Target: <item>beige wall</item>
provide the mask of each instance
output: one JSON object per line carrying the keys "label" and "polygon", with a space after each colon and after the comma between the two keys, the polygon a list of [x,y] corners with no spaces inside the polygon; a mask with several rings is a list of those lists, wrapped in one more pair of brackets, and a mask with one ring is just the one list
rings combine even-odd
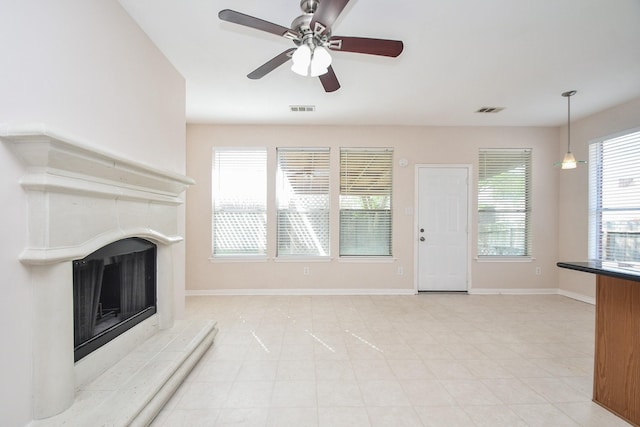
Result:
{"label": "beige wall", "polygon": [[[50,129],[78,139],[96,148],[160,168],[185,173],[185,81],[117,2],[112,0],[61,0],[57,1],[21,0],[1,2],[0,13],[3,18],[0,28],[0,76],[0,127],[39,123]],[[0,426],[24,426],[32,419],[32,368],[33,358],[31,313],[33,302],[29,268],[17,260],[27,241],[26,198],[19,181],[26,171],[5,144],[0,142],[0,168],[3,178],[0,182],[0,217],[4,225],[0,247],[0,269],[3,279],[0,283],[0,338],[2,342],[0,362]],[[184,282],[184,261],[174,266],[178,284]],[[178,300],[183,300],[182,289]]]}
{"label": "beige wall", "polygon": [[[559,224],[560,228],[558,244],[560,261],[585,261],[588,257],[588,166],[583,165],[574,170],[562,171],[560,179],[559,204]],[[622,132],[627,130],[640,128],[640,97],[627,103],[612,108],[577,121],[571,123],[571,148],[577,160],[588,160],[588,145],[593,140]],[[595,298],[595,277],[590,274],[561,269],[559,273],[559,287],[563,292],[580,294],[591,298]],[[562,131],[560,152],[556,155],[561,159],[566,147],[566,126]],[[577,96],[573,102],[580,102]]]}
{"label": "beige wall", "polygon": [[[557,128],[481,127],[339,127],[317,126],[238,126],[188,125],[187,130],[187,173],[198,183],[187,191],[187,291],[194,293],[221,292],[274,292],[284,289],[290,292],[384,292],[411,293],[414,289],[414,246],[416,237],[413,215],[406,213],[414,210],[415,164],[472,164],[472,213],[475,209],[478,148],[527,147],[533,149],[533,254],[535,259],[531,262],[470,262],[472,289],[478,291],[494,289],[515,290],[539,290],[557,288],[557,194],[558,172],[552,165],[557,160],[559,132]],[[272,202],[268,214],[270,244],[268,261],[260,262],[211,262],[211,170],[212,150],[213,146],[268,146],[271,167],[275,169],[275,148],[287,146],[332,147],[332,172],[333,206],[337,206],[337,163],[339,147],[394,147],[394,187],[393,262],[347,262],[336,259],[338,219],[334,208],[331,221],[332,260],[328,262],[291,262],[274,260],[275,212]],[[476,255],[476,217],[473,213],[471,224],[472,257]],[[409,159],[409,166],[401,169],[396,161],[402,158]],[[269,200],[275,200],[273,181],[269,181]],[[303,275],[304,266],[309,267],[310,275]],[[535,268],[540,266],[542,275],[535,275]],[[403,267],[404,275],[397,275],[398,267]]]}

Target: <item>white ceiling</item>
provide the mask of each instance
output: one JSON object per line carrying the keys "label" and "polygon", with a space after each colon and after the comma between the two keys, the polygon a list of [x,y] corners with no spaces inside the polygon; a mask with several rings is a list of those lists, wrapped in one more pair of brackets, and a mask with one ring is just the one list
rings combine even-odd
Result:
{"label": "white ceiling", "polygon": [[[186,118],[190,123],[261,124],[394,125],[423,125],[554,126],[566,123],[567,103],[561,92],[574,89],[578,92],[571,100],[572,119],[577,119],[640,96],[640,0],[397,0],[391,1],[351,0],[333,26],[333,35],[396,39],[404,42],[404,50],[398,59],[332,51],[334,69],[342,87],[335,93],[325,93],[317,78],[297,76],[285,64],[259,80],[250,80],[245,75],[294,44],[285,38],[219,20],[217,14],[221,9],[231,9],[287,27],[301,13],[298,0],[118,0],[186,79],[187,95]],[[291,113],[289,105],[316,105],[314,113]],[[506,108],[498,114],[479,114],[474,111],[485,106]]]}

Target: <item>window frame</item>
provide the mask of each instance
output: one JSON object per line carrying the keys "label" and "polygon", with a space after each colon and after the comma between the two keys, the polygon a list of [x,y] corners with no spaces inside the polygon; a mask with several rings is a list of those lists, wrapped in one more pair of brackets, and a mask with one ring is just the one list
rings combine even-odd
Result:
{"label": "window frame", "polygon": [[[339,241],[339,259],[371,259],[376,258],[389,259],[393,258],[393,197],[394,149],[390,147],[375,147],[371,148],[355,147],[341,147],[339,154],[339,172],[340,176],[339,201],[338,209],[339,215],[338,237]],[[352,181],[351,174],[351,169],[362,168],[353,172],[360,173],[360,177],[365,175],[369,166],[371,173],[365,176],[372,177],[381,172],[385,174],[377,181],[373,181],[368,185],[355,187],[356,181]],[[373,197],[372,202],[382,201],[385,207],[358,209],[348,205],[357,203],[358,197]],[[367,230],[359,236],[364,236],[363,244],[347,244],[347,240],[354,237],[354,230],[363,225]],[[356,163],[350,168],[348,164],[350,155],[355,160],[362,155],[365,159],[367,154],[373,155],[368,166]],[[376,220],[379,216],[387,228],[376,234],[373,230],[377,228],[370,225],[369,221]],[[378,246],[382,251],[356,251],[365,247],[371,247],[377,241],[382,243]],[[372,218],[358,219],[357,212],[369,214],[375,211]],[[348,219],[347,214],[356,215]]]}
{"label": "window frame", "polygon": [[[480,148],[478,156],[477,207],[477,261],[514,261],[527,262],[533,258],[532,208],[533,184],[532,174],[533,166],[533,148]],[[516,246],[521,253],[482,253],[482,247],[496,247],[513,248],[513,245],[505,246],[505,241],[495,240],[503,245],[501,246],[483,244],[483,222],[485,217],[491,218],[490,213],[503,214],[503,218],[523,216],[523,225],[516,229],[516,238],[522,241],[521,245]],[[492,153],[496,156],[490,159],[492,167],[502,169],[509,166],[510,162],[522,160],[524,169],[521,173],[514,172],[514,179],[521,175],[523,182],[512,185],[502,183],[486,186],[488,178],[483,179],[483,173],[495,178],[498,174],[490,175],[495,172],[487,172],[487,162],[482,158]],[[513,198],[505,199],[504,204],[496,209],[497,197],[493,201],[493,208],[488,207],[491,200],[490,196],[483,195],[484,190],[493,188],[503,192],[517,190],[520,185],[523,191]],[[491,224],[496,225],[500,223],[494,218]],[[505,169],[503,173],[517,170],[516,169]],[[509,224],[508,218],[502,223]],[[517,159],[519,154],[522,159]]]}
{"label": "window frame", "polygon": [[[268,189],[267,185],[268,173],[268,147],[213,147],[212,153],[211,190],[211,260],[266,260],[268,248]],[[260,165],[264,174],[262,181],[264,187],[261,194],[262,208],[253,210],[240,207],[222,208],[217,207],[217,203],[220,199],[216,195],[216,189],[225,184],[220,182],[220,167],[218,162],[220,153],[234,153],[246,153],[261,153]],[[234,212],[240,214],[244,213],[262,218],[262,233],[256,233],[254,229],[251,233],[244,233],[253,236],[259,236],[254,247],[257,249],[253,252],[237,252],[223,253],[217,252],[216,245],[220,228],[217,225],[216,218],[220,216],[220,212],[225,212],[232,216]],[[245,170],[255,172],[255,168],[258,163],[252,161],[246,165]],[[246,183],[248,181],[236,178],[229,181]],[[238,227],[233,227],[234,231]]]}
{"label": "window frame", "polygon": [[[640,185],[640,178],[634,183],[633,174],[640,177],[640,128],[635,128],[591,141],[589,147],[588,177],[589,181],[588,236],[588,256],[591,260],[607,262],[640,263],[640,249],[634,249],[637,255],[630,259],[626,258],[614,250],[609,254],[610,242],[606,237],[610,234],[614,234],[618,237],[625,237],[632,233],[634,242],[636,247],[640,244],[640,195],[634,199],[630,199],[623,188]],[[606,224],[612,222],[618,214],[626,213],[637,212],[635,230],[609,230]],[[622,200],[630,205],[619,206]],[[617,190],[612,184],[618,181]],[[606,153],[605,150],[617,150]],[[628,225],[629,219],[623,219]],[[606,171],[607,165],[612,170]],[[605,220],[605,215],[611,219]]]}
{"label": "window frame", "polygon": [[[317,258],[321,259],[330,257],[331,249],[331,151],[329,147],[277,147],[276,152],[276,251],[276,259]],[[317,252],[313,253],[301,251],[290,253],[286,253],[283,243],[285,231],[282,227],[283,223],[283,215],[288,212],[294,215],[299,214],[303,216],[311,215],[303,220],[303,226],[306,230],[307,238],[313,240],[313,245],[307,246],[316,246]],[[311,192],[306,192],[304,188],[300,188],[300,193],[294,188],[301,185],[285,178],[285,173],[281,166],[283,159],[282,154],[287,153],[297,155],[298,159],[292,159],[292,169],[296,169],[297,173],[305,172],[318,177],[314,187],[306,187]],[[304,200],[300,200],[303,195],[311,195],[324,196],[324,208],[311,206],[307,204],[299,209],[287,209],[282,206],[284,196],[289,200],[298,201],[305,205]],[[313,218],[317,216],[324,217],[324,229],[314,227],[320,224]],[[295,240],[299,240],[297,246],[304,245],[305,237],[299,236]],[[303,159],[304,154],[314,155],[319,157]],[[291,192],[283,189],[288,182]],[[311,185],[306,182],[302,185]]]}

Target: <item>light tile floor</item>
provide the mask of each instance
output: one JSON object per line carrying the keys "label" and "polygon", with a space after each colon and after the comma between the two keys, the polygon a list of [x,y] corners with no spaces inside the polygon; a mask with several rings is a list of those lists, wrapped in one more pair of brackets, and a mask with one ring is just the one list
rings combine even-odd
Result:
{"label": "light tile floor", "polygon": [[591,402],[594,334],[594,306],[559,296],[475,296],[456,294],[423,294],[415,296],[228,296],[187,298],[187,317],[217,319],[219,332],[214,344],[154,422],[152,426],[353,427],[555,426],[626,426],[630,425]]}

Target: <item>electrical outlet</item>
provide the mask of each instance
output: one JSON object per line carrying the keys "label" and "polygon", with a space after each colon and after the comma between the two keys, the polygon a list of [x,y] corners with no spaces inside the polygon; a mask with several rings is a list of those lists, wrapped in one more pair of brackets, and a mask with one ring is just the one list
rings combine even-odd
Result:
{"label": "electrical outlet", "polygon": [[535,274],[537,275],[541,275],[541,267],[536,267],[535,270]]}
{"label": "electrical outlet", "polygon": [[303,275],[308,275],[310,274],[310,270],[308,266],[305,266],[303,269]]}
{"label": "electrical outlet", "polygon": [[402,275],[404,274],[404,270],[402,266],[401,266],[397,268],[397,275],[403,276]]}

